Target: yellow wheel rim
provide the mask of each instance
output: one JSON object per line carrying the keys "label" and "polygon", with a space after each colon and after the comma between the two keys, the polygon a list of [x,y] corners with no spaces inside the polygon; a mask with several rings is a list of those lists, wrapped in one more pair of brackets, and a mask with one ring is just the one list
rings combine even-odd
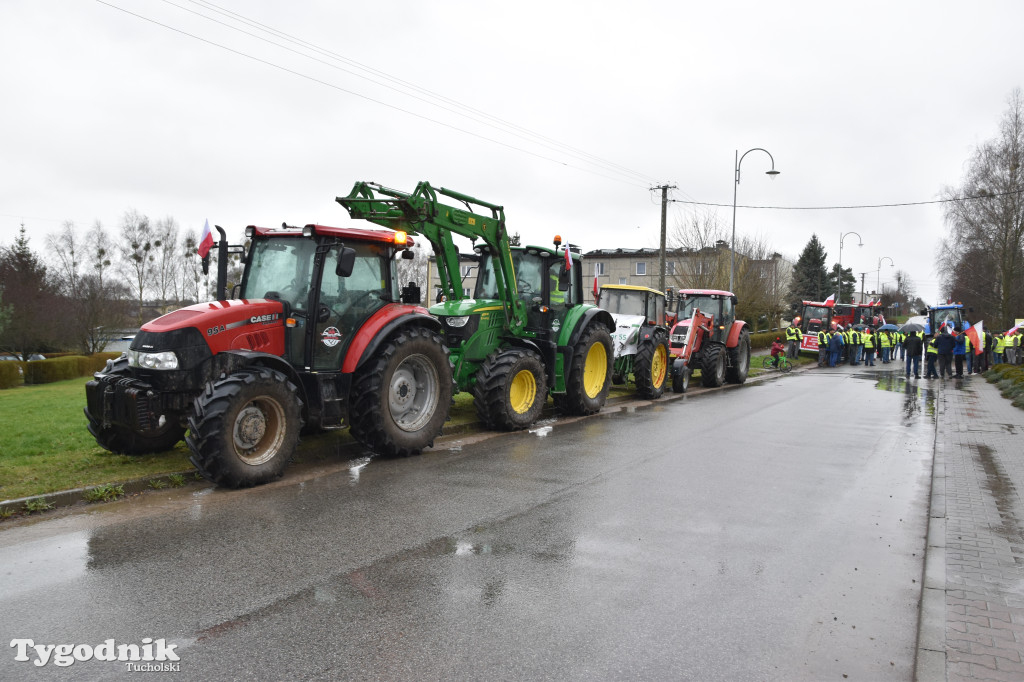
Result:
{"label": "yellow wheel rim", "polygon": [[534,403],[536,398],[537,388],[536,380],[532,372],[528,370],[522,370],[513,377],[510,387],[509,394],[510,406],[515,413],[520,414],[527,413]]}
{"label": "yellow wheel rim", "polygon": [[604,344],[595,341],[588,349],[583,368],[583,389],[587,396],[592,399],[599,395],[605,386],[607,374],[607,354]]}
{"label": "yellow wheel rim", "polygon": [[651,378],[653,387],[658,388],[663,385],[666,377],[667,369],[667,352],[665,346],[659,345],[656,349],[652,359],[651,374]]}

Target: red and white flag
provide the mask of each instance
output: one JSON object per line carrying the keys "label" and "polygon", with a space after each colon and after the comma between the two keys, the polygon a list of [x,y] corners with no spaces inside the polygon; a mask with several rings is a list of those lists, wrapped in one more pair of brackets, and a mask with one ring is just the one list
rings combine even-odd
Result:
{"label": "red and white flag", "polygon": [[599,297],[598,272],[595,265],[594,276],[593,291],[595,302]]}
{"label": "red and white flag", "polygon": [[564,247],[565,265],[567,271],[571,270],[572,262],[569,250],[567,245]]}
{"label": "red and white flag", "polygon": [[214,244],[213,236],[209,224],[208,220],[206,220],[204,226],[201,238],[198,247],[198,253],[201,258],[205,258]]}
{"label": "red and white flag", "polygon": [[834,307],[835,303],[835,294],[831,294],[824,302],[824,306],[830,307]]}
{"label": "red and white flag", "polygon": [[981,339],[983,334],[983,321],[980,321],[967,329],[965,333],[970,340],[973,348],[976,355],[981,354],[983,351]]}

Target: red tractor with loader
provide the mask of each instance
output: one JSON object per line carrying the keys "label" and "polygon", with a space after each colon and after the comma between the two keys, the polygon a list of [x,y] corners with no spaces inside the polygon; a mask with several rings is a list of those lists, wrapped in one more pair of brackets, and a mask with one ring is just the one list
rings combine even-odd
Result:
{"label": "red tractor with loader", "polygon": [[452,370],[438,321],[420,306],[420,290],[413,284],[400,289],[394,258],[411,258],[412,239],[399,231],[307,225],[303,228],[283,226],[279,230],[248,226],[244,272],[237,297],[228,298],[225,283],[230,248],[221,227],[217,300],[183,308],[144,324],[126,353],[86,384],[88,428],[101,446],[114,452],[134,455],[166,451],[186,435],[192,462],[205,478],[224,487],[248,487],[280,477],[298,444],[300,432],[347,427],[356,440],[375,453],[393,456],[418,454],[438,436],[447,417],[453,389]]}
{"label": "red tractor with loader", "polygon": [[717,387],[726,382],[738,384],[744,383],[748,375],[750,362],[750,328],[746,322],[735,319],[736,297],[733,293],[719,290],[680,289],[676,301],[676,321],[670,333],[669,350],[672,357],[672,387],[675,392],[687,391],[692,371],[700,369],[703,387]]}

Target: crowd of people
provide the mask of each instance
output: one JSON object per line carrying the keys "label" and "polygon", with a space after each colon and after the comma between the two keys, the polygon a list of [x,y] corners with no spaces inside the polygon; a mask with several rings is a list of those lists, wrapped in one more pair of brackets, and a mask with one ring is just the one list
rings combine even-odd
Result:
{"label": "crowd of people", "polygon": [[[899,363],[904,364],[906,377],[920,378],[921,364],[925,364],[926,378],[961,377],[986,371],[993,364],[1022,364],[1021,331],[1017,326],[1003,333],[980,332],[977,349],[965,329],[957,330],[950,325],[943,325],[937,334],[926,336],[917,331],[904,332],[890,325],[891,329],[874,329],[866,326],[861,328],[840,326],[833,330],[823,329],[817,333],[819,367],[834,367],[845,364],[875,366],[877,358],[882,364]],[[786,330],[787,356],[793,358],[798,355],[802,336],[799,328],[792,326]],[[773,346],[773,356],[781,351],[781,345],[776,338],[777,347]]]}

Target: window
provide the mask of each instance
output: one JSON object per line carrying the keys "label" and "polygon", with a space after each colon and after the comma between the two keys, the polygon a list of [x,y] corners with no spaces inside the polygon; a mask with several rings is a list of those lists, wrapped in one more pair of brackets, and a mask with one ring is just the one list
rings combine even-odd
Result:
{"label": "window", "polygon": [[644,276],[647,274],[646,269],[647,262],[636,262],[636,276]]}
{"label": "window", "polygon": [[620,277],[618,283],[618,284],[622,285],[627,284],[627,278],[625,277]]}
{"label": "window", "polygon": [[602,276],[606,274],[605,269],[605,262],[597,262],[594,264],[595,268],[595,275]]}
{"label": "window", "polygon": [[466,278],[470,276],[472,270],[472,266],[463,265],[461,268],[461,274],[462,278]]}
{"label": "window", "polygon": [[463,290],[463,295],[466,299],[471,297],[471,291],[468,287],[464,287]]}
{"label": "window", "polygon": [[669,260],[666,264],[666,274],[669,276],[674,276],[676,273],[676,263]]}

